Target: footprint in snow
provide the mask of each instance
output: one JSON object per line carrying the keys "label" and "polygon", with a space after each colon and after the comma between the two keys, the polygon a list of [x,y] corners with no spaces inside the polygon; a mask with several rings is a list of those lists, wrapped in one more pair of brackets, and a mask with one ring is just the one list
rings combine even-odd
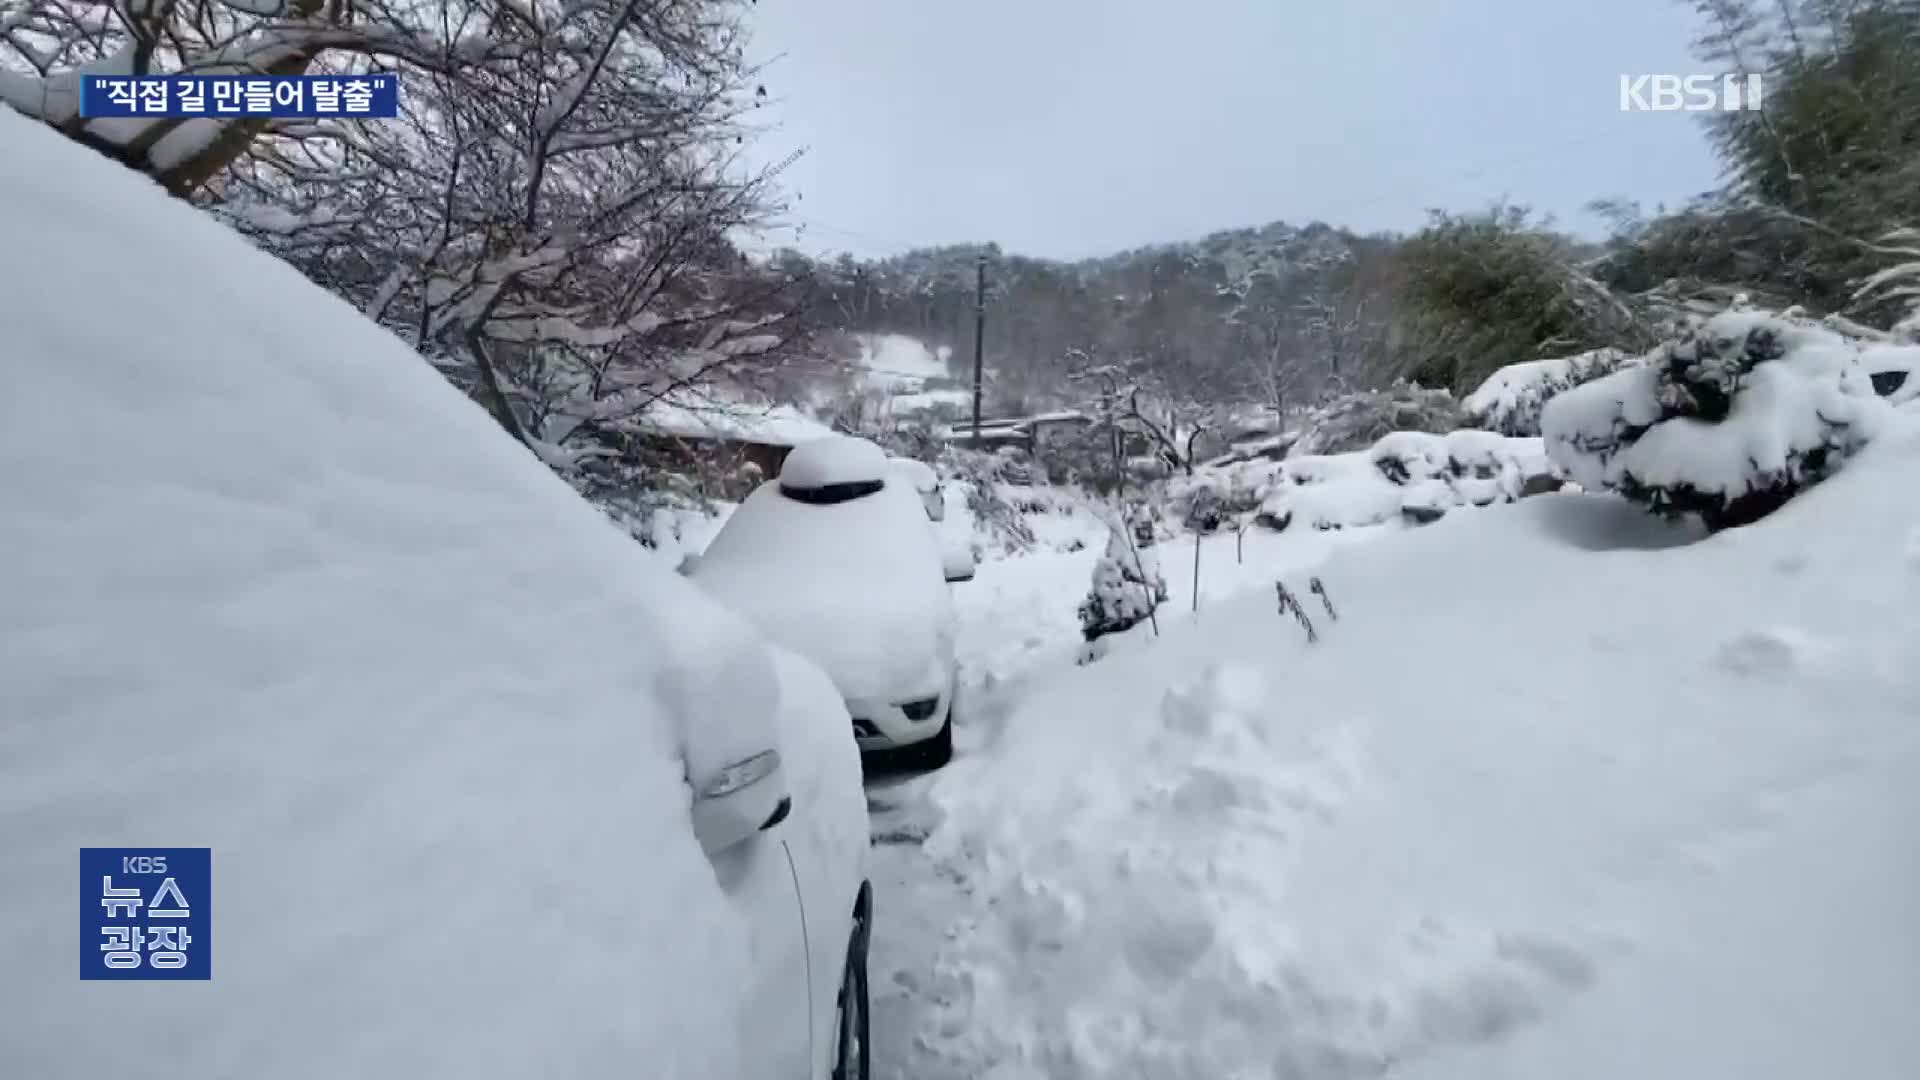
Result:
{"label": "footprint in snow", "polygon": [[1744,676],[1785,675],[1800,669],[1820,651],[1820,645],[1809,635],[1794,628],[1776,627],[1750,630],[1736,635],[1721,644],[1714,657],[1715,664],[1725,670]]}

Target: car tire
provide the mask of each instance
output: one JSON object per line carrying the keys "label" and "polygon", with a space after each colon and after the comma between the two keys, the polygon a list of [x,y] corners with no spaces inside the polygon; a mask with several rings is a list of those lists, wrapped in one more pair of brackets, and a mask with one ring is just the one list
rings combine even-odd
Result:
{"label": "car tire", "polygon": [[870,931],[864,914],[856,925],[849,944],[845,970],[837,1004],[837,1041],[832,1080],[870,1080],[870,1003],[867,966],[867,942]]}

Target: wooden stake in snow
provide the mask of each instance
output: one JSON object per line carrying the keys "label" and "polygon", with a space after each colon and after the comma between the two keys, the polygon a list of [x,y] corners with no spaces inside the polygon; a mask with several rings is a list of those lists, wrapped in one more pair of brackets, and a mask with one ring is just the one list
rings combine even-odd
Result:
{"label": "wooden stake in snow", "polygon": [[1338,621],[1338,615],[1321,580],[1316,576],[1310,579],[1310,591],[1318,596],[1322,601],[1331,620]]}
{"label": "wooden stake in snow", "polygon": [[1194,534],[1194,559],[1192,593],[1192,612],[1197,613],[1199,605],[1200,585],[1201,546],[1202,536],[1197,529]]}
{"label": "wooden stake in snow", "polygon": [[1159,634],[1156,609],[1157,605],[1154,594],[1154,587],[1147,579],[1138,549],[1135,544],[1131,524],[1128,516],[1123,508],[1119,508],[1118,524],[1119,529],[1126,543],[1142,588],[1146,592],[1149,618],[1153,634],[1157,638]]}

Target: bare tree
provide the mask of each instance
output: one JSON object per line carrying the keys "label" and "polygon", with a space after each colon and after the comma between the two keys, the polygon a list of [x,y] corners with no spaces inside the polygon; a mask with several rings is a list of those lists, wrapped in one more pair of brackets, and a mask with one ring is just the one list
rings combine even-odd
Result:
{"label": "bare tree", "polygon": [[443,41],[490,41],[487,62],[462,65],[459,46],[406,72],[401,122],[307,121],[281,123],[264,132],[216,184],[214,210],[411,341],[458,384],[476,394],[508,431],[561,467],[577,465],[580,454],[603,456],[661,399],[696,400],[714,382],[743,383],[804,348],[811,263],[789,259],[751,260],[737,252],[731,237],[764,224],[779,208],[773,186],[780,168],[749,170],[737,155],[760,92],[742,59],[737,7],[711,0],[498,0],[482,7],[440,7]]}

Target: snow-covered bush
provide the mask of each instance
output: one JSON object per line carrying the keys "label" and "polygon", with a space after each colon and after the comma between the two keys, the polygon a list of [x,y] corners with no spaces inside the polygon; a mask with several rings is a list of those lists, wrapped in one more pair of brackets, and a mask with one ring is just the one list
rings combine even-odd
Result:
{"label": "snow-covered bush", "polygon": [[1233,525],[1258,509],[1264,497],[1264,488],[1272,470],[1234,467],[1243,463],[1198,469],[1190,476],[1175,477],[1167,487],[1168,516],[1188,530],[1201,533],[1211,533]]}
{"label": "snow-covered bush", "polygon": [[1263,527],[1279,531],[1297,525],[1323,530],[1376,525],[1401,517],[1412,524],[1425,524],[1455,508],[1515,501],[1526,492],[1528,480],[1550,471],[1540,439],[1510,438],[1486,431],[1460,430],[1441,435],[1414,431],[1389,433],[1364,452],[1288,459],[1276,474],[1255,520]]}
{"label": "snow-covered bush", "polygon": [[1711,318],[1696,332],[1660,346],[1644,361],[1560,394],[1547,404],[1541,417],[1548,455],[1585,490],[1612,490],[1662,516],[1696,515],[1712,530],[1751,524],[1834,471],[1872,437],[1891,409],[1876,393],[1859,344],[1803,318],[1761,311],[1733,311]]}
{"label": "snow-covered bush", "polygon": [[1156,607],[1168,599],[1168,588],[1159,566],[1151,520],[1137,513],[1129,524],[1111,529],[1106,550],[1095,566],[1088,595],[1079,606],[1078,616],[1085,640],[1089,642],[1108,634],[1124,631],[1149,618]]}
{"label": "snow-covered bush", "polygon": [[1498,369],[1461,402],[1465,413],[1482,428],[1509,436],[1530,437],[1540,435],[1540,413],[1547,399],[1639,360],[1620,349],[1602,348],[1572,355],[1519,362]]}
{"label": "snow-covered bush", "polygon": [[1400,431],[1440,433],[1461,428],[1464,418],[1457,400],[1446,389],[1429,389],[1401,380],[1384,390],[1362,390],[1340,396],[1310,414],[1288,452],[1290,457],[1336,454],[1365,449],[1389,433]]}
{"label": "snow-covered bush", "polygon": [[1025,519],[1023,506],[1007,495],[1020,489],[1007,480],[1009,460],[991,452],[949,447],[940,460],[938,468],[942,476],[953,481],[952,489],[961,495],[973,524],[976,545],[1008,553],[1031,551],[1036,541],[1035,533]]}

